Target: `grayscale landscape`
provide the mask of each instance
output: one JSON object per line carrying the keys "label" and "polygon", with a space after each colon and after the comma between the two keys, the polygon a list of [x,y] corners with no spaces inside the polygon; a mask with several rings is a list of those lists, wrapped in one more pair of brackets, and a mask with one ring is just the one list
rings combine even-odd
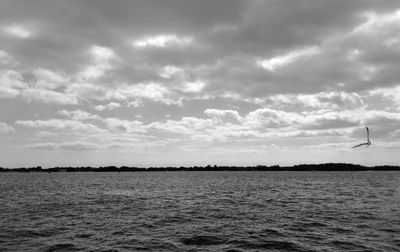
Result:
{"label": "grayscale landscape", "polygon": [[321,251],[400,251],[400,21],[400,2],[392,0],[19,0],[0,0],[0,251]]}

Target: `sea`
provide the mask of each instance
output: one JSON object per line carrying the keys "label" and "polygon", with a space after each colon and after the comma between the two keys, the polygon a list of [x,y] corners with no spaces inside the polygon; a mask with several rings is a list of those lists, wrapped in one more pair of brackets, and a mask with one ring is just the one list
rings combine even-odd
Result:
{"label": "sea", "polygon": [[95,172],[23,173],[0,173],[0,251],[231,251],[400,251],[400,171],[326,172],[294,172],[270,171],[266,172],[198,171],[178,171],[174,172],[121,172],[99,173]]}

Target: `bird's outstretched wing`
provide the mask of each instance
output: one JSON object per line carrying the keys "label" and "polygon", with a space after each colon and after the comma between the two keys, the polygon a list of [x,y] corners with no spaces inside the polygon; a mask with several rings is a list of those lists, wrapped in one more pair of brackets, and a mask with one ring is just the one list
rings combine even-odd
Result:
{"label": "bird's outstretched wing", "polygon": [[364,145],[368,145],[368,143],[362,143],[360,144],[359,144],[355,146],[351,147],[353,148],[356,148]]}
{"label": "bird's outstretched wing", "polygon": [[367,143],[369,140],[369,131],[368,127],[366,127],[367,135]]}

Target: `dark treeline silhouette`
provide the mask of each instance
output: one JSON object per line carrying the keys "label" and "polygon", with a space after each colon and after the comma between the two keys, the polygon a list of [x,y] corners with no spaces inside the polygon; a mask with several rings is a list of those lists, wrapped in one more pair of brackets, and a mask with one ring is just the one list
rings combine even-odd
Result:
{"label": "dark treeline silhouette", "polygon": [[260,165],[256,166],[249,166],[245,167],[241,166],[220,166],[214,165],[186,167],[150,167],[146,168],[140,167],[133,167],[123,166],[119,167],[115,166],[95,167],[59,167],[47,168],[43,169],[41,166],[26,168],[4,168],[0,167],[0,172],[145,172],[168,171],[370,171],[368,170],[377,171],[400,171],[400,166],[390,166],[386,165],[369,167],[355,164],[337,163],[327,163],[323,164],[303,164],[291,166],[281,166],[277,165],[271,166]]}

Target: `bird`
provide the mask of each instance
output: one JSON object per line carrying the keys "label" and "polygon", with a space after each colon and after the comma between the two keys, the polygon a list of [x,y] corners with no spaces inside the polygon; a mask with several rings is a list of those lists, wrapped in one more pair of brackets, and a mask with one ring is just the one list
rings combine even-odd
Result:
{"label": "bird", "polygon": [[369,147],[371,144],[369,137],[369,131],[368,127],[366,127],[367,135],[367,142],[362,143],[354,146],[351,148],[356,148],[362,146],[366,145],[364,146]]}

